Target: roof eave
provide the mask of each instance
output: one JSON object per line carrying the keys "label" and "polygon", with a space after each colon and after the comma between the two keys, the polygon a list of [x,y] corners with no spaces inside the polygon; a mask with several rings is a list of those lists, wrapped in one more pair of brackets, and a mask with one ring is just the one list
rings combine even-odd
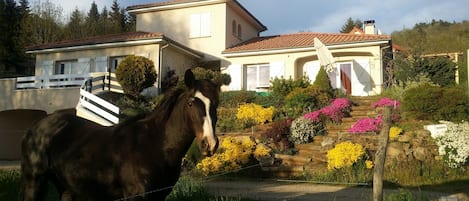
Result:
{"label": "roof eave", "polygon": [[[314,51],[316,50],[313,45],[309,46],[298,47],[284,48],[276,48],[257,50],[236,51],[232,52],[222,52],[222,55],[227,58],[232,57],[251,56],[264,55],[284,53],[302,52],[309,51]],[[371,46],[385,44],[387,44],[391,41],[386,39],[386,40],[367,41],[361,42],[342,43],[330,44],[326,44],[327,47],[332,50],[335,49],[339,49],[355,47]]]}
{"label": "roof eave", "polygon": [[76,51],[94,49],[99,49],[117,47],[133,46],[137,45],[154,44],[161,43],[163,40],[163,38],[153,38],[151,39],[144,39],[128,41],[114,42],[95,44],[78,45],[74,46],[59,47],[45,48],[33,49],[25,52],[29,54],[46,53],[63,52]]}

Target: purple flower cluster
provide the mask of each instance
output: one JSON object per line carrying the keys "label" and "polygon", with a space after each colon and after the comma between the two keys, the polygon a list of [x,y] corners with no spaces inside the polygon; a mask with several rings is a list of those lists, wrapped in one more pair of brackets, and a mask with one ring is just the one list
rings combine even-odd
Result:
{"label": "purple flower cluster", "polygon": [[349,112],[352,106],[351,101],[345,98],[337,98],[332,101],[331,104],[321,109],[304,115],[304,118],[309,119],[314,122],[319,122],[320,120],[321,115],[333,121],[334,122],[340,122],[347,112]]}
{"label": "purple flower cluster", "polygon": [[363,118],[357,121],[352,127],[348,129],[348,132],[353,133],[375,132],[379,132],[381,128],[382,122],[382,116],[378,116],[377,118]]}
{"label": "purple flower cluster", "polygon": [[385,97],[383,98],[382,98],[378,101],[371,104],[371,105],[373,108],[387,106],[392,106],[394,110],[395,109],[399,108],[400,104],[400,102],[396,100],[394,100],[390,98]]}

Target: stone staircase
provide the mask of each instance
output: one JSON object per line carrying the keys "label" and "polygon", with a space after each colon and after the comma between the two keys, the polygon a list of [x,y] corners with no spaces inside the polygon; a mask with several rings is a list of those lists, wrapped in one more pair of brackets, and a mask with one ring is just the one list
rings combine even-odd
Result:
{"label": "stone staircase", "polygon": [[296,145],[297,152],[293,155],[276,154],[275,158],[277,162],[274,165],[261,168],[265,171],[274,176],[281,177],[292,177],[304,175],[306,173],[319,173],[327,171],[327,151],[334,147],[335,144],[345,141],[351,141],[355,143],[359,142],[365,146],[370,151],[376,150],[376,134],[372,133],[364,134],[360,134],[358,138],[356,134],[350,134],[347,131],[355,122],[364,117],[376,117],[378,113],[371,107],[371,104],[379,99],[379,97],[353,97],[349,99],[354,103],[349,117],[342,118],[342,124],[330,124],[326,125],[327,131],[328,131],[327,135],[317,136],[313,136],[313,142],[305,144]]}

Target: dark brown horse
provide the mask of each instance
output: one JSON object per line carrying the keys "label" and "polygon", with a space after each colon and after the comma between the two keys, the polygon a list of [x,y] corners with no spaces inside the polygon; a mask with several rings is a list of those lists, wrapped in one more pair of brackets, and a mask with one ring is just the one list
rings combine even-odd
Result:
{"label": "dark brown horse", "polygon": [[24,138],[22,144],[22,185],[19,201],[31,201],[42,200],[47,192],[47,182],[52,181],[63,200],[74,200],[77,195],[88,200],[101,201],[124,200],[164,200],[178,179],[180,174],[181,160],[195,138],[202,153],[206,155],[211,155],[217,150],[218,140],[215,134],[215,127],[217,120],[216,109],[218,105],[219,86],[208,80],[195,80],[192,73],[189,69],[185,75],[186,89],[180,89],[167,92],[163,99],[153,112],[145,117],[133,119],[112,127],[104,127],[69,113],[57,112],[46,117],[31,128]]}

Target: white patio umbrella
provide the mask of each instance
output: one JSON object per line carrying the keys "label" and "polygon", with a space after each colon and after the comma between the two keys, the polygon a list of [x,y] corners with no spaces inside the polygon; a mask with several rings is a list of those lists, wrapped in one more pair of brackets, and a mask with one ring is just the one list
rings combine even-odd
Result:
{"label": "white patio umbrella", "polygon": [[314,48],[316,49],[318,58],[321,66],[324,67],[324,68],[328,73],[334,71],[335,67],[335,60],[332,54],[326,46],[316,37],[314,39]]}

